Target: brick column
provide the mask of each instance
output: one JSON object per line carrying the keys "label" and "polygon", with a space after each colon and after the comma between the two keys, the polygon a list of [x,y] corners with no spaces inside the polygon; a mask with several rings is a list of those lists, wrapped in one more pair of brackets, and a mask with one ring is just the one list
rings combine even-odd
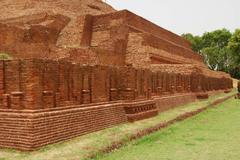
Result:
{"label": "brick column", "polygon": [[171,77],[170,73],[166,73],[166,94],[170,94],[171,92]]}
{"label": "brick column", "polygon": [[81,66],[79,64],[75,64],[74,66],[73,64],[73,72],[72,76],[73,86],[73,100],[76,105],[77,103],[77,105],[82,103],[82,78],[83,80]]}
{"label": "brick column", "polygon": [[0,63],[0,92],[1,102],[0,107],[1,109],[5,109],[8,108],[7,97],[5,94],[4,96],[5,92],[5,74],[4,61],[1,60]]}
{"label": "brick column", "polygon": [[56,94],[59,90],[59,67],[58,63],[53,61],[49,61],[45,60],[42,65],[41,69],[42,77],[42,82],[41,82],[43,86],[42,96],[43,104],[43,108],[50,108],[57,107],[56,96]]}
{"label": "brick column", "polygon": [[[152,72],[150,70],[146,69],[144,71],[144,77],[143,75],[144,81],[144,91],[146,94],[145,93],[145,98],[149,98],[147,99],[151,98],[152,94],[151,82],[151,78]],[[133,82],[136,83],[136,82],[137,81]]]}
{"label": "brick column", "polygon": [[189,75],[187,75],[187,92],[191,92],[191,76]]}
{"label": "brick column", "polygon": [[160,72],[156,73],[158,74],[158,79],[157,77],[158,83],[157,92],[159,97],[160,96],[162,95],[163,87],[163,79],[162,75],[164,75]]}
{"label": "brick column", "polygon": [[168,86],[167,82],[168,84],[167,79],[167,73],[165,72],[161,73],[164,75],[162,75],[163,77],[162,82],[163,80],[163,87],[162,88],[163,94],[166,94],[164,95],[168,94],[168,88],[167,84]]}
{"label": "brick column", "polygon": [[185,73],[183,76],[184,81],[183,79],[184,83],[183,91],[186,92],[187,92],[187,75]]}
{"label": "brick column", "polygon": [[177,86],[176,85],[177,88],[177,92],[181,92],[182,91],[182,87],[181,74],[177,74],[177,84],[176,82]]}
{"label": "brick column", "polygon": [[181,74],[181,92],[184,92],[185,87],[184,89],[185,85],[185,78],[183,74]]}
{"label": "brick column", "polygon": [[90,67],[83,67],[83,77],[82,84],[83,82],[82,89],[82,103],[85,104],[92,103],[92,94],[91,96],[92,92],[91,94],[92,90],[92,68]]}
{"label": "brick column", "polygon": [[78,17],[78,19],[79,23],[80,21],[79,26],[82,31],[82,33],[80,45],[85,47],[89,47],[91,42],[92,36],[93,19],[93,16],[91,15],[86,15],[82,16]]}
{"label": "brick column", "polygon": [[199,90],[199,75],[195,73],[191,74],[191,91],[194,92],[198,92]]}
{"label": "brick column", "polygon": [[4,64],[4,91],[6,95],[4,97],[5,104],[5,108],[17,109],[18,110],[23,109],[23,96],[21,84],[21,61],[19,60],[7,60],[9,61],[4,61],[3,66]]}
{"label": "brick column", "polygon": [[109,82],[110,82],[109,93],[110,91],[109,96],[109,100],[111,101],[115,101],[119,99],[118,92],[118,80],[119,78],[117,73],[117,69],[116,68],[112,68],[108,71],[110,71]]}
{"label": "brick column", "polygon": [[110,81],[110,71],[109,67],[105,66],[95,66],[93,69],[92,89],[92,101],[93,103],[98,102],[105,102],[109,101],[109,97]]}
{"label": "brick column", "polygon": [[136,70],[134,68],[130,67],[120,67],[119,70],[119,88],[119,93],[120,99],[125,100],[133,100],[137,97],[135,95],[136,79],[136,73],[135,75]]}
{"label": "brick column", "polygon": [[5,81],[4,78],[5,78],[4,75],[5,77],[4,72],[4,61],[1,60],[0,63],[0,95],[4,94],[5,91],[4,90]]}
{"label": "brick column", "polygon": [[42,93],[41,74],[39,68],[41,67],[42,61],[38,60],[24,60],[21,65],[22,67],[22,76],[21,78],[22,88],[24,95],[24,108],[27,109],[35,110],[40,109],[43,107],[42,104]]}
{"label": "brick column", "polygon": [[60,106],[70,105],[74,104],[73,89],[73,79],[72,68],[72,64],[69,62],[60,62],[59,65],[58,88],[58,93],[60,93]]}
{"label": "brick column", "polygon": [[173,73],[171,73],[170,76],[170,83],[171,87],[170,85],[171,89],[171,94],[174,94],[176,91],[176,75]]}
{"label": "brick column", "polygon": [[151,79],[151,87],[152,95],[155,96],[157,95],[157,89],[158,85],[157,74],[156,72],[152,72]]}

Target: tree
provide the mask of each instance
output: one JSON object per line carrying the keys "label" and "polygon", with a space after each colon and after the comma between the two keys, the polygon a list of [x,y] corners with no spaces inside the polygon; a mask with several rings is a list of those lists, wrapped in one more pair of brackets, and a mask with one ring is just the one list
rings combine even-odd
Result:
{"label": "tree", "polygon": [[235,60],[236,65],[240,65],[240,29],[236,29],[236,30],[233,34],[228,44],[229,49],[231,50]]}
{"label": "tree", "polygon": [[216,46],[211,46],[213,47],[207,47],[202,49],[202,53],[204,57],[205,62],[208,66],[210,69],[215,70],[221,71],[228,72],[232,65],[232,58],[229,49],[227,47],[221,48],[220,48]]}
{"label": "tree", "polygon": [[232,61],[231,51],[229,50],[228,45],[230,39],[232,35],[231,32],[225,29],[220,29],[222,30],[216,30],[212,32],[207,32],[203,34],[202,38],[201,47],[202,45],[201,54],[204,56],[206,64],[208,65],[210,69],[215,70],[228,72],[231,65]]}
{"label": "tree", "polygon": [[230,49],[232,56],[233,60],[233,64],[231,68],[230,73],[233,77],[240,79],[240,29],[236,29],[231,38],[230,39],[229,43],[228,44],[228,48]]}
{"label": "tree", "polygon": [[191,42],[192,46],[192,49],[202,55],[204,58],[205,63],[207,64],[209,68],[213,70],[224,71],[231,74],[232,76],[236,78],[240,78],[240,29],[237,29],[233,34],[229,31],[226,29],[219,29],[214,31],[205,33],[201,36],[195,36],[190,33],[184,34],[181,36],[183,37]]}
{"label": "tree", "polygon": [[202,39],[202,46],[203,48],[207,47],[211,47],[216,46],[216,47],[223,48],[227,46],[232,35],[231,32],[226,29],[222,29],[220,30],[216,30],[212,32],[207,32],[203,34]]}
{"label": "tree", "polygon": [[199,36],[194,36],[190,33],[185,33],[187,34],[182,34],[182,38],[183,36],[186,40],[190,41],[191,45],[192,45],[192,49],[196,52],[201,53],[202,45],[202,38]]}

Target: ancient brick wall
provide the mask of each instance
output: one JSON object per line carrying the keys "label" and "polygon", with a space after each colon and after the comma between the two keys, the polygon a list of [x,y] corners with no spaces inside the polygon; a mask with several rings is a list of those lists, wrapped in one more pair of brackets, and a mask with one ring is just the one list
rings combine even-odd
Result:
{"label": "ancient brick wall", "polygon": [[[194,61],[203,63],[203,61],[202,57],[198,54],[194,53],[191,49],[187,49],[178,45],[176,45],[173,43],[171,43],[160,37],[161,38],[152,35],[150,34],[145,34],[147,33],[140,35],[143,36],[143,45],[145,46],[149,46],[155,48],[160,49],[175,55],[189,59],[194,60]],[[170,58],[169,55],[168,57]]]}
{"label": "ancient brick wall", "polygon": [[34,60],[20,60],[0,61],[1,69],[0,89],[1,103],[0,108],[21,109],[34,109],[53,108],[71,105],[78,105],[83,104],[108,102],[112,100],[131,100],[148,98],[154,95],[188,92],[207,91],[232,88],[231,87],[232,80],[227,77],[208,77],[200,73],[178,73],[161,70],[153,72],[148,69],[136,69],[130,66],[123,67],[91,66],[83,66],[79,64],[73,64],[69,62],[32,59]]}
{"label": "ancient brick wall", "polygon": [[144,51],[146,50],[142,47],[142,43],[143,39],[139,34],[140,33],[135,32],[131,32],[130,34],[129,32],[129,37],[127,46],[126,55],[126,64],[131,64],[136,68],[148,68],[151,61],[149,57],[149,53],[147,52]]}
{"label": "ancient brick wall", "polygon": [[[0,3],[3,11],[0,16],[0,52],[9,53],[14,60],[0,61],[0,147],[8,147],[26,150],[32,150],[42,146],[99,130],[122,123],[131,122],[155,116],[164,110],[174,107],[178,104],[182,104],[193,101],[197,98],[207,98],[209,93],[224,91],[230,91],[232,87],[232,81],[229,75],[208,70],[204,64],[202,57],[191,50],[190,43],[179,36],[156,25],[126,10],[117,12],[109,6],[98,0],[64,1],[60,0],[48,1],[25,0],[16,2],[12,0],[6,0]],[[48,12],[53,10],[57,13]]]}
{"label": "ancient brick wall", "polygon": [[53,110],[51,111],[47,110],[39,112],[21,111],[22,112],[10,111],[6,111],[0,110],[0,124],[1,128],[0,133],[0,147],[6,147],[15,148],[23,150],[30,150],[35,149],[48,144],[61,141],[72,138],[77,136],[96,131],[122,123],[127,121],[123,107],[119,104],[112,105],[103,105],[96,107],[74,107],[66,109]]}
{"label": "ancient brick wall", "polygon": [[121,19],[116,19],[108,17],[107,19],[93,16],[92,29],[92,31],[91,42],[89,46],[94,49],[94,50],[97,54],[101,64],[112,65],[119,65],[123,66],[125,64],[125,60],[124,56],[125,56],[127,42],[128,34],[128,27],[122,24],[123,18],[125,17],[119,18]]}
{"label": "ancient brick wall", "polygon": [[[156,64],[162,65],[163,64],[167,64],[165,65],[172,64],[186,64],[186,66],[190,65],[191,64],[197,65],[203,68],[206,67],[201,58],[200,60],[198,55],[196,58],[197,54],[192,52],[191,50],[187,50],[180,47],[174,49],[174,46],[170,43],[166,41],[162,40],[158,43],[159,40],[156,40],[152,35],[151,37],[153,38],[146,39],[144,35],[147,35],[131,30],[130,30],[128,38],[128,42],[127,47],[125,59],[126,64],[132,64],[134,67],[139,68],[151,68],[151,65]],[[171,67],[168,68],[171,69]]]}
{"label": "ancient brick wall", "polygon": [[166,40],[176,44],[177,45],[183,46],[189,49],[191,49],[191,46],[189,42],[181,37],[167,30],[162,28],[155,24],[127,10],[123,10],[121,11],[120,11],[108,14],[96,16],[96,21],[100,22],[108,23],[113,19],[116,24],[116,22],[120,23],[124,23],[128,25],[138,29],[144,32],[147,32],[153,35],[155,35],[159,37],[161,37]]}
{"label": "ancient brick wall", "polygon": [[[0,21],[0,31],[2,35],[0,38],[0,51],[11,54],[15,58],[44,58],[57,60],[62,59],[77,63],[81,63],[93,65],[115,65],[122,66],[130,64],[138,68],[150,68],[150,64],[196,64],[203,67],[203,61],[201,56],[195,53],[188,47],[186,47],[185,40],[178,36],[128,11],[120,11],[99,16],[90,15],[79,15],[72,20],[68,17],[63,15],[44,12],[31,15],[27,15],[15,18],[7,19]],[[71,26],[73,22],[76,23],[73,28]],[[68,45],[59,45],[64,43],[68,43]],[[62,33],[68,33],[62,36]]]}
{"label": "ancient brick wall", "polygon": [[174,73],[187,74],[189,75],[193,73],[193,72],[197,72],[198,71],[196,66],[191,64],[152,64],[151,66],[151,70],[154,71],[159,71],[163,72]]}
{"label": "ancient brick wall", "polygon": [[0,40],[0,51],[11,53],[11,56],[18,58],[39,58],[43,57],[47,58],[50,52],[50,46],[56,45],[59,35],[62,29],[67,25],[70,20],[68,17],[61,15],[49,15],[46,13],[43,13],[34,15],[16,18],[8,19],[0,22],[0,31],[1,35]]}
{"label": "ancient brick wall", "polygon": [[15,19],[15,21],[22,22],[29,25],[29,20],[36,24],[38,19],[45,16],[34,16],[37,15],[41,15],[44,13],[51,14],[54,10],[54,14],[61,14],[70,18],[71,20],[61,32],[59,36],[57,41],[57,45],[63,47],[65,46],[70,47],[75,46],[79,47],[81,42],[82,37],[81,34],[82,30],[80,26],[81,21],[79,17],[83,17],[88,14],[95,15],[101,14],[110,13],[115,11],[111,6],[99,0],[76,0],[72,1],[58,0],[52,1],[46,0],[48,1],[25,0],[18,1],[12,0],[6,0],[0,4],[0,7],[2,11],[0,15],[0,21],[8,19]]}
{"label": "ancient brick wall", "polygon": [[91,66],[76,64],[64,61],[58,61],[33,59],[27,60],[18,60],[0,61],[0,146],[28,150],[35,149],[42,146],[99,130],[122,123],[130,122],[154,116],[160,112],[169,108],[195,100],[197,94],[204,93],[199,96],[206,95],[211,91],[228,90],[232,88],[232,80],[227,77],[208,77],[199,73],[186,74],[169,72],[153,71],[146,69],[137,69],[130,66],[120,67],[98,66]]}
{"label": "ancient brick wall", "polygon": [[177,106],[184,105],[184,104],[196,101],[196,95],[191,93],[187,93],[189,94],[177,94],[165,96],[159,97],[155,97],[154,100],[156,101],[156,105],[158,108],[159,112],[162,112],[173,108]]}
{"label": "ancient brick wall", "polygon": [[[186,47],[185,40],[178,36],[157,26],[146,20],[134,14],[127,11],[120,11],[104,15],[93,16],[92,21],[92,37],[90,46],[97,49],[97,51],[101,50],[102,52],[98,54],[100,58],[104,57],[104,51],[108,53],[108,57],[115,61],[114,57],[118,57],[119,60],[124,62],[118,64],[123,65],[124,63],[131,64],[135,67],[142,68],[149,68],[150,64],[169,63],[167,64],[175,63],[188,64],[196,63],[194,64],[204,65],[203,60],[201,56],[193,52],[190,47]],[[104,62],[108,64],[110,62]]]}

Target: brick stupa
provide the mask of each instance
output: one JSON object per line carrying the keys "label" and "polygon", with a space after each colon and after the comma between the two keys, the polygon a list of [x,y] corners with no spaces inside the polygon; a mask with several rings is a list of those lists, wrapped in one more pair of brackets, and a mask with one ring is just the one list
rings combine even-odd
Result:
{"label": "brick stupa", "polygon": [[232,87],[231,77],[226,73],[212,71],[204,64],[203,59],[200,55],[192,51],[190,43],[181,37],[127,10],[117,11],[107,4],[99,0],[2,0],[0,4],[1,11],[0,16],[0,52],[9,54],[13,59],[0,61],[0,146],[26,150],[33,150],[42,146],[103,129],[122,123],[131,122],[154,116],[163,111],[179,105],[194,101],[199,98],[208,98],[208,95],[230,91]]}

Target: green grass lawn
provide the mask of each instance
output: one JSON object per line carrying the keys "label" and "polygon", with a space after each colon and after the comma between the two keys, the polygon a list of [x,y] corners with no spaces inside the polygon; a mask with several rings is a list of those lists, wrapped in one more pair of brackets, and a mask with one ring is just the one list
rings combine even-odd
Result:
{"label": "green grass lawn", "polygon": [[167,128],[147,136],[141,139],[132,142],[126,146],[110,154],[104,155],[100,155],[96,160],[239,160],[240,158],[240,100],[231,99],[213,108],[206,110],[208,111],[203,112],[198,115],[184,121],[175,124]]}
{"label": "green grass lawn", "polygon": [[156,126],[160,123],[171,120],[184,113],[196,110],[203,107],[217,99],[236,93],[236,90],[231,93],[225,94],[224,93],[212,96],[208,100],[198,101],[186,105],[180,106],[165,112],[161,113],[156,117],[140,121],[133,123],[129,123],[123,124],[110,128],[97,132],[75,138],[65,142],[58,143],[44,147],[39,150],[32,152],[22,152],[9,149],[0,149],[0,160],[82,160],[89,156],[89,155],[96,154],[102,149],[107,147],[114,142],[123,141],[127,142],[129,137],[133,134],[135,134],[144,129]]}

